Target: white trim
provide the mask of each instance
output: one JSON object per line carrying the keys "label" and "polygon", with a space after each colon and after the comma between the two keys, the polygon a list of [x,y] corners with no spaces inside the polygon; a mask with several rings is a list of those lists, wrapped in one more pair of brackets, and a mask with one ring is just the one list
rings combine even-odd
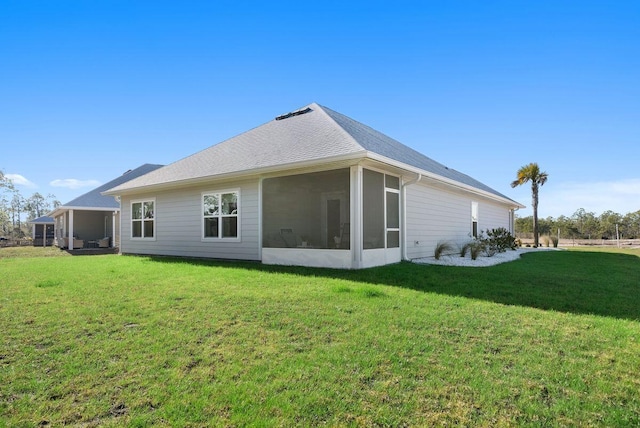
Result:
{"label": "white trim", "polygon": [[362,180],[363,168],[359,165],[351,166],[351,201],[351,228],[350,245],[352,257],[352,267],[358,269],[362,267],[363,248],[362,241],[363,234],[362,199]]}
{"label": "white trim", "polygon": [[94,207],[72,206],[59,206],[50,212],[47,216],[54,217],[61,215],[65,212],[72,210],[87,211],[120,211],[120,207]]}
{"label": "white trim", "polygon": [[[131,227],[130,228],[130,234],[129,239],[136,241],[157,241],[157,210],[158,206],[155,197],[151,198],[147,198],[132,200],[130,202],[130,217],[129,219]],[[153,237],[147,237],[143,236],[139,237],[133,237],[133,209],[132,205],[135,203],[142,203],[142,209],[144,209],[144,202],[153,202]],[[141,220],[141,232],[144,236],[144,211],[142,212],[143,218],[139,220]]]}
{"label": "white trim", "polygon": [[[200,230],[201,242],[215,243],[224,242],[241,242],[241,218],[242,214],[241,203],[241,192],[240,188],[229,188],[231,189],[226,189],[206,191],[201,192],[200,201],[201,202],[200,207],[201,226]],[[204,213],[204,195],[218,195],[220,198],[220,203],[223,194],[229,194],[232,193],[237,193],[237,207],[235,217],[237,220],[237,237],[224,237],[220,236],[216,237],[204,237],[204,224],[205,220]],[[231,217],[234,215],[224,215],[220,213],[217,217],[220,219],[218,226],[219,235],[222,228],[222,218],[227,217]]]}

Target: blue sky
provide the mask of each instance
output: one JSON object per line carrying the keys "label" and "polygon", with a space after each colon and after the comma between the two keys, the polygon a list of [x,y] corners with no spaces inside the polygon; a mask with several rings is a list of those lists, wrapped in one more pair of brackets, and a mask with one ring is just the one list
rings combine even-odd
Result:
{"label": "blue sky", "polygon": [[[0,169],[14,180],[25,197],[37,192],[56,195],[63,203],[143,163],[170,163],[315,101],[362,122],[447,165],[471,176],[530,207],[530,189],[509,187],[519,167],[535,161],[550,177],[541,190],[539,212],[542,217],[573,214],[579,207],[599,214],[608,209],[624,214],[640,208],[640,2],[536,1],[309,2],[155,1],[0,1]],[[531,215],[529,207],[518,214]]]}

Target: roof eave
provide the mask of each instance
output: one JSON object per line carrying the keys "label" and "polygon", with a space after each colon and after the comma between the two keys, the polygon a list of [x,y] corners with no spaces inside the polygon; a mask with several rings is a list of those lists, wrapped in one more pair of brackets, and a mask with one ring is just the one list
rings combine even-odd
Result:
{"label": "roof eave", "polygon": [[353,161],[355,163],[368,155],[365,150],[344,155],[340,155],[304,161],[257,168],[252,169],[221,174],[211,175],[162,183],[153,184],[122,189],[110,189],[100,193],[104,195],[116,196],[136,194],[145,192],[167,190],[174,189],[180,187],[197,185],[209,182],[212,180],[229,180],[239,178],[245,178],[270,174],[281,171],[312,167],[324,164]]}
{"label": "roof eave", "polygon": [[120,207],[94,207],[72,206],[59,206],[46,215],[49,216],[54,217],[68,211],[74,210],[91,211],[120,211]]}
{"label": "roof eave", "polygon": [[367,157],[374,160],[391,165],[398,168],[417,174],[421,174],[423,178],[427,177],[451,187],[457,188],[469,192],[506,204],[514,208],[520,209],[525,208],[525,206],[508,198],[505,198],[495,194],[448,178],[410,165],[373,152],[368,152]]}
{"label": "roof eave", "polygon": [[[156,191],[168,190],[186,186],[193,186],[216,180],[229,180],[263,175],[281,171],[317,166],[323,164],[345,161],[357,161],[367,158],[427,177],[451,187],[482,196],[519,209],[525,208],[525,206],[513,200],[486,191],[410,165],[373,152],[364,150],[347,154],[299,162],[262,167],[253,169],[186,179],[121,189],[113,188],[100,193],[103,195],[116,196],[142,193]],[[64,207],[75,209],[88,209],[81,207]]]}

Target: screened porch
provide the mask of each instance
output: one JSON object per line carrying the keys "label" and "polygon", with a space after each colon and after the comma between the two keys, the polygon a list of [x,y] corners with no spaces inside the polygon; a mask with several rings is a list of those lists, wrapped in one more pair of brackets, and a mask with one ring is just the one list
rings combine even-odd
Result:
{"label": "screened porch", "polygon": [[350,250],[350,169],[335,170],[265,179],[262,187],[263,211],[263,248],[283,248],[303,250],[319,249],[330,250]]}

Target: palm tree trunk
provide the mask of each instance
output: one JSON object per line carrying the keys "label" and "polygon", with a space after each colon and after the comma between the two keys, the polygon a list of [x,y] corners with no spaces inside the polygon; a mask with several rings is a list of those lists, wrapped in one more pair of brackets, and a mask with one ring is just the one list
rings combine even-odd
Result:
{"label": "palm tree trunk", "polygon": [[532,182],[532,196],[533,218],[533,223],[534,243],[534,247],[539,247],[538,224],[538,211],[537,213],[538,205],[538,187],[536,182]]}

